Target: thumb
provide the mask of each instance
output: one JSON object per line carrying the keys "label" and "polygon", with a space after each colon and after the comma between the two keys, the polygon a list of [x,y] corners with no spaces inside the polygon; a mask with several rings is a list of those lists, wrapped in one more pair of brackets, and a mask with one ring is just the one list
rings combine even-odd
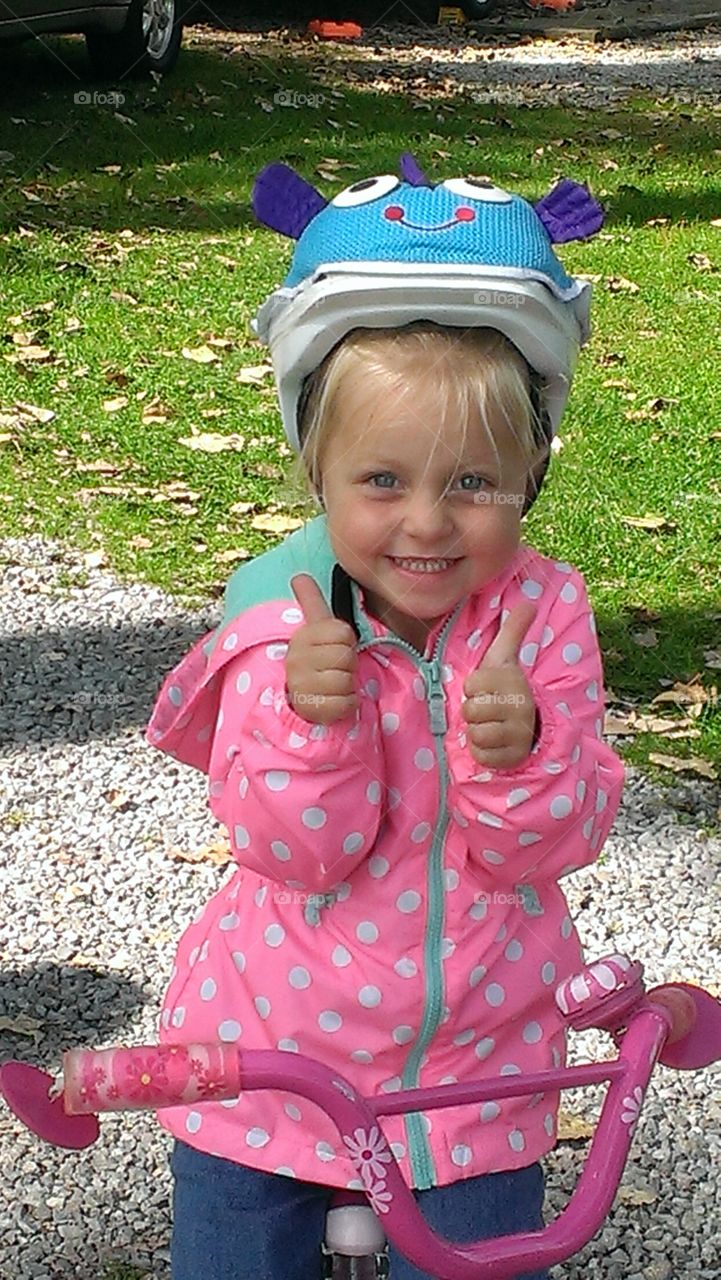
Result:
{"label": "thumb", "polygon": [[303,612],[306,623],[319,622],[334,616],[316,582],[309,574],[298,574],[291,578],[290,584],[296,599]]}
{"label": "thumb", "polygon": [[517,663],[520,649],[527,632],[537,615],[537,606],[529,601],[520,604],[511,610],[481,662],[480,667],[498,667]]}

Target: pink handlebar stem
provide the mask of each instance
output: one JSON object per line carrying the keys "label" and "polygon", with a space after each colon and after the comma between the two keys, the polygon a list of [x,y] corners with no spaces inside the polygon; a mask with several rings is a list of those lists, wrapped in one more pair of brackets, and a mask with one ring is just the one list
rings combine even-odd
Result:
{"label": "pink handlebar stem", "polygon": [[[600,1227],[612,1204],[623,1170],[648,1081],[671,1027],[671,1014],[657,1006],[644,1005],[630,1020],[616,1060],[534,1073],[521,1077],[499,1077],[478,1083],[409,1090],[366,1100],[349,1082],[321,1064],[302,1055],[259,1050],[240,1051],[229,1045],[160,1046],[98,1051],[72,1050],[64,1056],[65,1109],[74,1114],[91,1111],[162,1107],[229,1098],[254,1089],[281,1089],[299,1094],[320,1106],[335,1124],[369,1200],[391,1241],[413,1264],[443,1280],[510,1280],[518,1274],[563,1262],[585,1245]],[[567,1207],[540,1232],[527,1232],[464,1245],[455,1244],[436,1234],[425,1222],[377,1122],[377,1116],[586,1085],[607,1081],[609,1086],[585,1166]],[[383,1177],[376,1176],[379,1164],[383,1166]]]}

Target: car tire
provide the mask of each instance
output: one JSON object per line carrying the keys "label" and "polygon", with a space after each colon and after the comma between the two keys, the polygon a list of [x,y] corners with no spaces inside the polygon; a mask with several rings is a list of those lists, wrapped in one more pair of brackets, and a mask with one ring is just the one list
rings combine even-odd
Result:
{"label": "car tire", "polygon": [[94,69],[100,76],[118,79],[147,75],[151,72],[164,73],[172,69],[178,58],[183,32],[183,23],[180,17],[178,0],[131,0],[126,23],[120,33],[86,32],[86,43],[89,57]]}
{"label": "car tire", "polygon": [[461,0],[461,7],[466,17],[470,21],[480,21],[489,17],[494,13],[497,7],[497,0]]}

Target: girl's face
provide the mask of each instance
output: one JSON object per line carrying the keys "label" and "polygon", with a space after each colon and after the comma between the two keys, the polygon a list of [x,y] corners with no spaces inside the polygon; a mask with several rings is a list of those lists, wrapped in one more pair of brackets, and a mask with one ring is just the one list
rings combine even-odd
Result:
{"label": "girl's face", "polygon": [[449,410],[424,412],[422,394],[390,397],[385,389],[369,398],[366,390],[362,406],[344,390],[339,397],[337,420],[322,455],[322,488],[330,540],[337,558],[347,573],[363,587],[368,609],[400,636],[423,651],[429,632],[463,599],[497,576],[515,555],[520,539],[521,517],[528,469],[517,443],[503,426],[495,434],[503,475],[476,410],[465,432]]}

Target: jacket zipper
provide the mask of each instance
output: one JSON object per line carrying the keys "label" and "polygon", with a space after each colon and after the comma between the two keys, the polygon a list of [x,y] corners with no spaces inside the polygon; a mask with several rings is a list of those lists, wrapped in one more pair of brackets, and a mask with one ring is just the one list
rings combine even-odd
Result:
{"label": "jacket zipper", "polygon": [[[442,1020],[444,986],[441,953],[445,912],[443,874],[443,852],[449,819],[446,806],[448,776],[443,739],[448,727],[446,711],[446,696],[443,689],[441,660],[451,627],[460,609],[459,604],[447,620],[438,636],[431,658],[427,660],[409,643],[395,636],[375,637],[360,644],[358,649],[365,649],[380,643],[395,645],[407,652],[424,679],[429,719],[439,770],[439,807],[428,859],[427,884],[427,924],[424,942],[424,973],[425,979],[424,1008],[418,1035],[408,1056],[401,1079],[401,1088],[418,1088],[421,1061]],[[412,1112],[403,1116],[413,1181],[417,1189],[427,1189],[437,1184],[437,1174],[420,1114]]]}

